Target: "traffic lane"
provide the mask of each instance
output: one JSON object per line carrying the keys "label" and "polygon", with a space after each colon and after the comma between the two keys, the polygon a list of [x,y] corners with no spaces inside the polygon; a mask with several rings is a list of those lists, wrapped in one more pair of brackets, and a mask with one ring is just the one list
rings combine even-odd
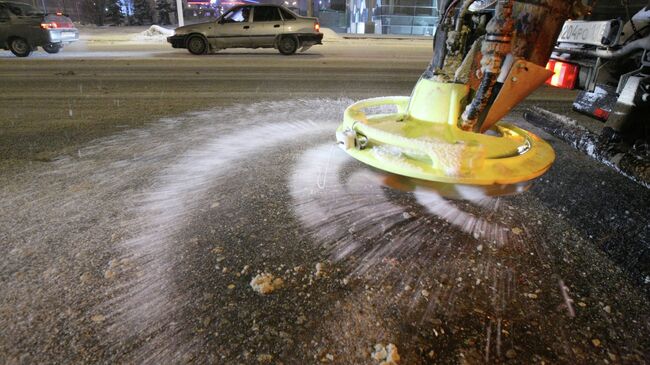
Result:
{"label": "traffic lane", "polygon": [[[177,115],[188,111],[246,101],[251,98],[280,99],[290,96],[297,98],[320,96],[361,98],[390,95],[408,95],[428,62],[428,57],[400,58],[383,56],[361,62],[350,62],[355,54],[364,53],[372,47],[363,46],[344,58],[333,57],[326,60],[260,54],[256,57],[229,55],[226,59],[219,56],[195,57],[188,54],[182,60],[152,59],[80,59],[60,60],[12,59],[3,62],[0,72],[4,87],[0,90],[0,126],[4,159],[46,160],[54,158],[59,154],[72,153],[81,143],[131,127],[136,127],[161,117]],[[572,95],[542,87],[527,100],[564,99],[566,106]]]}
{"label": "traffic lane", "polygon": [[[41,59],[47,59],[56,60],[60,59],[117,58],[147,58],[154,57],[158,58],[175,59],[180,58],[184,59],[199,58],[205,59],[218,56],[224,58],[229,56],[266,57],[276,57],[288,61],[292,59],[317,58],[343,58],[351,60],[363,60],[376,58],[389,57],[397,60],[419,58],[430,59],[432,50],[430,41],[417,39],[409,40],[379,39],[338,39],[334,41],[326,41],[321,45],[317,45],[304,52],[299,52],[290,56],[281,55],[277,50],[265,48],[255,49],[231,49],[221,50],[213,54],[199,56],[193,55],[182,49],[173,49],[169,44],[152,41],[147,42],[135,41],[79,41],[66,46],[57,54],[49,54],[39,49],[29,57],[22,60]],[[0,51],[0,60],[16,59],[14,55],[8,51]]]}
{"label": "traffic lane", "polygon": [[231,56],[227,59],[216,57],[193,57],[172,61],[164,59],[92,60],[30,60],[14,59],[6,61],[0,69],[3,85],[0,91],[0,111],[3,128],[3,156],[20,159],[50,159],[61,153],[70,153],[81,143],[128,127],[139,126],[161,117],[177,115],[184,112],[258,98],[279,99],[291,96],[298,98],[319,96],[330,97],[355,97],[380,96],[386,93],[407,95],[426,64],[426,60],[393,60],[381,58],[365,63],[352,63],[342,59],[333,59],[325,62],[273,55],[252,58],[244,54],[240,57]]}
{"label": "traffic lane", "polygon": [[[2,220],[6,253],[2,268],[3,290],[2,321],[9,330],[1,342],[8,359],[78,361],[218,361],[252,363],[270,358],[292,364],[332,358],[350,363],[368,363],[373,344],[395,342],[405,363],[486,361],[589,363],[601,360],[641,361],[648,344],[647,298],[641,286],[596,246],[603,233],[593,227],[644,226],[648,192],[544,133],[559,154],[555,166],[524,194],[496,198],[465,191],[470,200],[450,200],[435,192],[403,193],[385,188],[382,177],[349,158],[331,142],[338,116],[352,100],[315,99],[262,102],[199,112],[180,118],[165,119],[138,130],[127,131],[90,143],[76,155],[51,162],[33,164],[17,174],[3,174],[3,210],[17,213]],[[589,220],[589,211],[575,209],[576,199],[595,177],[607,184],[593,187],[589,207],[604,209],[597,201],[619,200],[631,214],[608,221]],[[255,292],[249,282],[260,272],[283,278],[284,286],[265,296]],[[581,214],[592,226],[588,232],[572,220]],[[640,248],[644,242],[638,236],[625,243]]]}

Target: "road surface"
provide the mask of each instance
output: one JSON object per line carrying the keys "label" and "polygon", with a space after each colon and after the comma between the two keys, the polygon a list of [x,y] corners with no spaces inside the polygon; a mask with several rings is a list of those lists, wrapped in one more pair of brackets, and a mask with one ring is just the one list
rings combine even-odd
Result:
{"label": "road surface", "polygon": [[[386,186],[387,177],[352,160],[334,145],[333,133],[347,105],[362,98],[386,95],[408,95],[430,58],[430,43],[424,40],[334,39],[292,58],[269,50],[233,50],[198,58],[160,43],[125,41],[124,35],[100,37],[89,37],[54,56],[40,52],[28,59],[16,59],[7,52],[0,53],[0,303],[0,364],[67,363],[380,364],[375,345],[394,343],[403,364],[510,363],[645,363],[650,361],[649,191],[523,121],[519,108],[506,119],[538,133],[552,144],[558,157],[550,171],[535,182],[505,195],[473,187],[444,185],[404,193]],[[573,94],[544,88],[525,102],[565,112]],[[255,290],[256,279],[278,279]]]}

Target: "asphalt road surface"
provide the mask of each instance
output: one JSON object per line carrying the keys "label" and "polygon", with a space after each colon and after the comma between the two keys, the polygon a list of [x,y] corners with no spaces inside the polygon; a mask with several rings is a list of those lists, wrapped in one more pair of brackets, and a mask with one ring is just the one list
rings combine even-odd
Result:
{"label": "asphalt road surface", "polygon": [[[441,184],[405,193],[387,185],[393,178],[362,166],[334,146],[334,131],[347,105],[365,97],[408,94],[431,57],[429,40],[334,39],[290,58],[271,50],[232,50],[198,58],[155,42],[129,42],[121,36],[87,38],[54,56],[39,52],[28,59],[17,59],[5,51],[0,56],[0,364],[63,363],[380,364],[380,345],[394,344],[403,364],[509,363],[534,364],[641,364],[650,361],[649,191],[523,121],[519,108],[506,119],[535,132],[552,144],[558,157],[548,174],[516,191]],[[573,93],[543,88],[525,102],[567,112]]]}

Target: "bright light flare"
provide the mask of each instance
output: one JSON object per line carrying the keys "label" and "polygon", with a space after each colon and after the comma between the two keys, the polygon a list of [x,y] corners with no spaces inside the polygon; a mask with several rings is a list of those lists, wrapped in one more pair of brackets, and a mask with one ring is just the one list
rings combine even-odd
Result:
{"label": "bright light flare", "polygon": [[51,22],[47,23],[41,23],[41,28],[44,29],[56,29],[58,28],[58,24],[55,22]]}
{"label": "bright light flare", "polygon": [[545,68],[554,72],[553,76],[546,81],[546,84],[560,88],[569,89],[573,89],[575,85],[578,74],[579,69],[577,65],[572,64],[564,62],[553,60],[549,60]]}

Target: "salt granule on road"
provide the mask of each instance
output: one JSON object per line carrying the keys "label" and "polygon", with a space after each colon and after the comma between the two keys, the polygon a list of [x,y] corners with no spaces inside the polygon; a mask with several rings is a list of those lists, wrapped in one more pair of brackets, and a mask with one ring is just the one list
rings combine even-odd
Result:
{"label": "salt granule on road", "polygon": [[374,346],[374,351],[370,356],[375,360],[380,361],[379,365],[395,365],[399,363],[400,359],[397,349],[395,345],[391,343],[386,346],[380,343],[379,343]]}
{"label": "salt granule on road", "polygon": [[279,277],[275,277],[269,273],[264,273],[256,275],[251,281],[250,284],[253,289],[257,292],[261,294],[269,294],[278,289],[282,287],[284,283],[283,279]]}

